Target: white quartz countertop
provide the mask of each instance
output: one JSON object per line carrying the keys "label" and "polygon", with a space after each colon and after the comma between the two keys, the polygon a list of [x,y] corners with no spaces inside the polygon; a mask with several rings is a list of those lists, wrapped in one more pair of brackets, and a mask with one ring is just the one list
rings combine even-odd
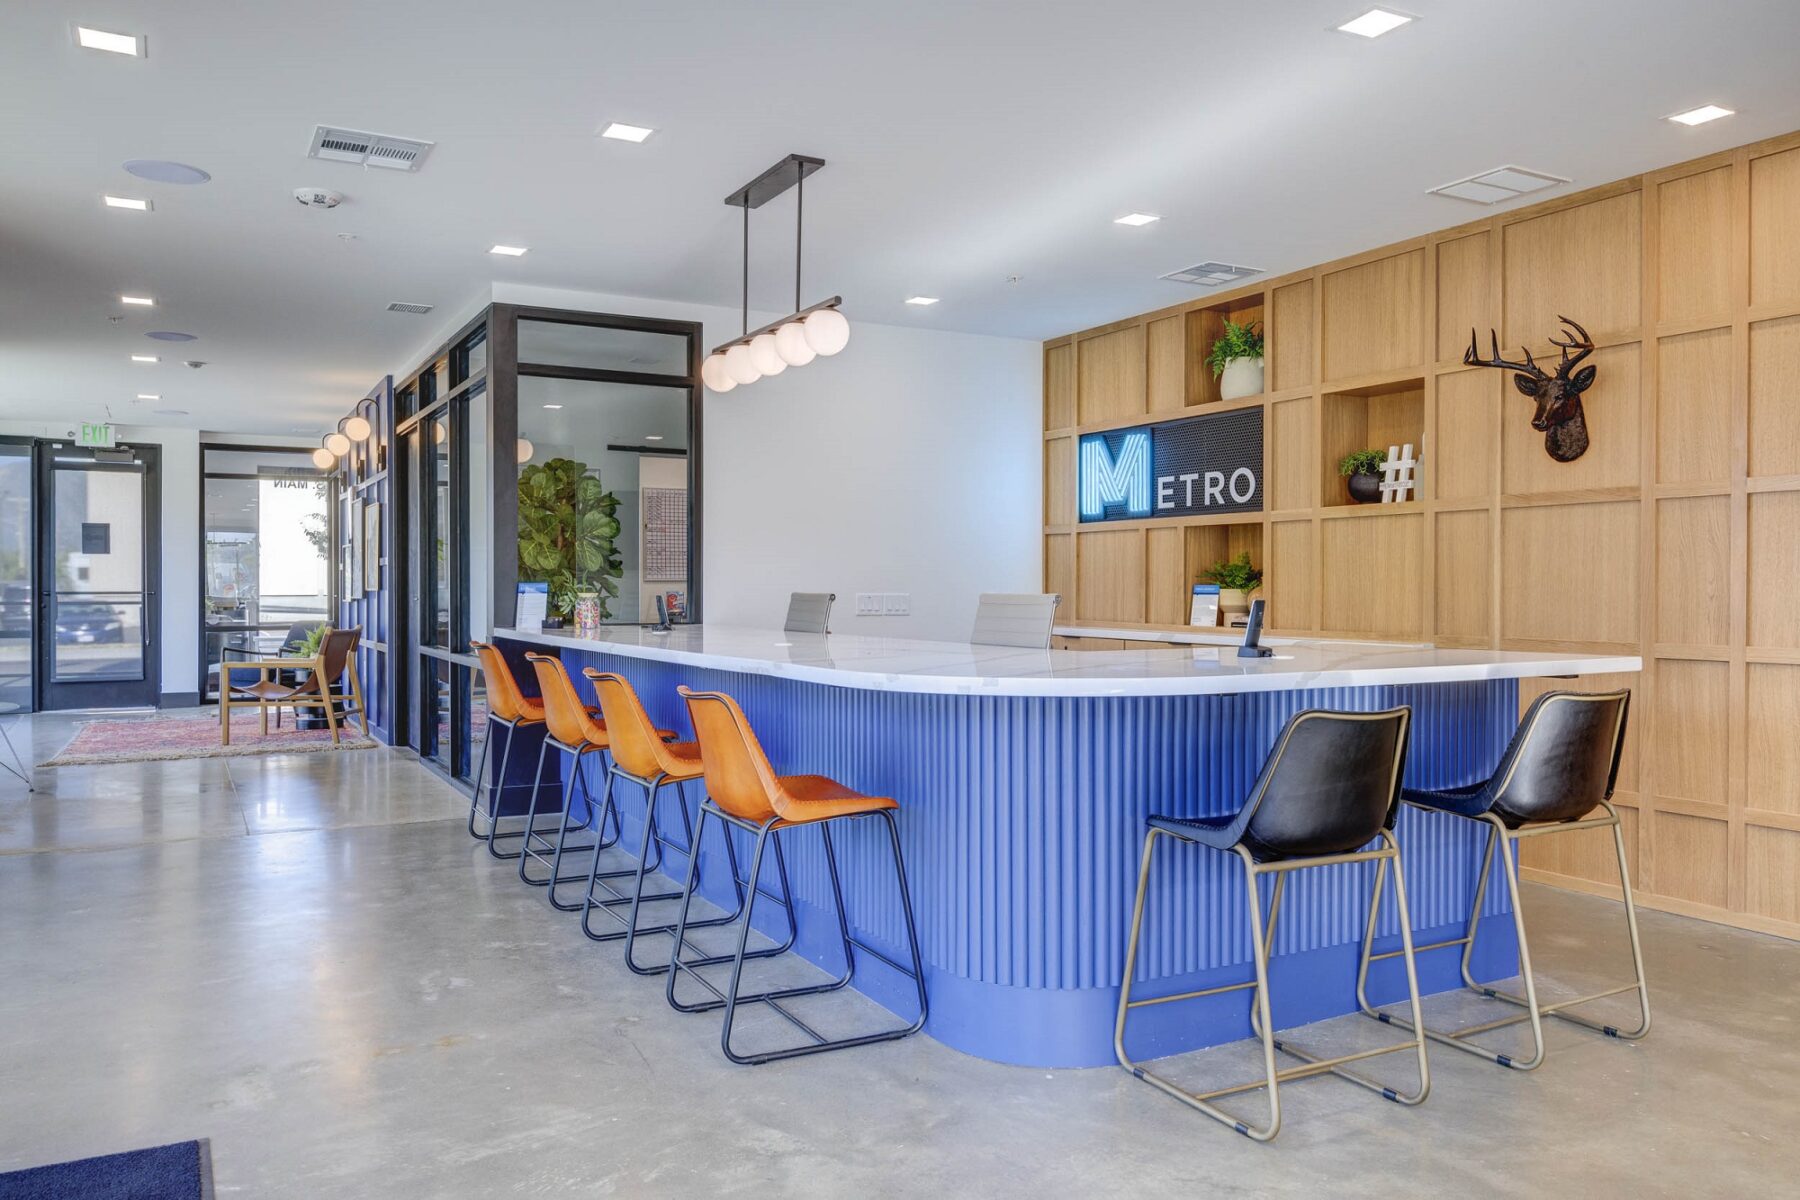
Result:
{"label": "white quartz countertop", "polygon": [[590,638],[568,631],[495,630],[500,639],[733,671],[767,674],[833,686],[918,693],[1080,697],[1211,694],[1629,672],[1642,670],[1639,657],[1453,649],[1357,642],[1290,641],[1274,646],[1274,658],[1238,659],[1234,646],[1203,645],[1119,650],[1040,650],[845,634],[817,635],[738,627],[683,625],[664,633],[638,626],[607,626]]}

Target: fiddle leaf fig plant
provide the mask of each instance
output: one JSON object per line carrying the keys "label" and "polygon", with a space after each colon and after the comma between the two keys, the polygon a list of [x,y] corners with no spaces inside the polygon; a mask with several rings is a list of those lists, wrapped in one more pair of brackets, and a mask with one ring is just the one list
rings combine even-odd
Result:
{"label": "fiddle leaf fig plant", "polygon": [[563,457],[523,467],[518,478],[518,577],[525,581],[542,581],[548,585],[548,608],[552,615],[568,618],[581,592],[598,593],[602,620],[610,616],[609,599],[618,597],[623,564],[616,543],[621,527],[616,517],[619,501],[584,464]]}

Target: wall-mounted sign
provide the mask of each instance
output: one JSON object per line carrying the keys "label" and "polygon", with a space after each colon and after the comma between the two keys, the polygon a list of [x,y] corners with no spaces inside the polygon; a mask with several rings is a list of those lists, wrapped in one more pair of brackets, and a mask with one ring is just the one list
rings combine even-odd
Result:
{"label": "wall-mounted sign", "polygon": [[1262,511],[1263,409],[1253,407],[1085,435],[1080,438],[1077,478],[1079,520],[1085,522]]}
{"label": "wall-mounted sign", "polygon": [[82,422],[79,427],[77,444],[82,447],[97,448],[113,448],[115,444],[113,427],[108,423],[98,423]]}

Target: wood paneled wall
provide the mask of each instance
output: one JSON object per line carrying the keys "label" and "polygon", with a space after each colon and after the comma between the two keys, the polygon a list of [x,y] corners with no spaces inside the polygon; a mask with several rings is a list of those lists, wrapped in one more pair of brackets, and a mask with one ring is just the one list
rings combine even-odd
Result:
{"label": "wood paneled wall", "polygon": [[[1645,905],[1800,938],[1800,133],[1653,172],[1045,344],[1045,581],[1076,624],[1179,627],[1189,585],[1222,548],[1249,549],[1263,567],[1272,628],[1282,633],[1430,641],[1446,646],[1634,653],[1645,659],[1643,674],[1583,683],[1634,687],[1633,721],[1619,793],[1635,880]],[[1265,512],[1243,517],[1132,520],[1083,529],[1075,520],[1075,450],[1079,434],[1176,414],[1248,405],[1265,408]],[[1462,366],[1470,328],[1498,328],[1507,355],[1523,344],[1554,362],[1559,313],[1578,319],[1596,339],[1598,378],[1584,398],[1593,446],[1574,464],[1551,460],[1506,372]],[[1350,506],[1334,463],[1347,450],[1410,440],[1422,450],[1418,499],[1396,506]],[[1223,315],[1265,321],[1268,392],[1221,406],[1200,362]],[[1528,875],[1578,889],[1598,888],[1614,874],[1606,839],[1584,834],[1527,843]]]}

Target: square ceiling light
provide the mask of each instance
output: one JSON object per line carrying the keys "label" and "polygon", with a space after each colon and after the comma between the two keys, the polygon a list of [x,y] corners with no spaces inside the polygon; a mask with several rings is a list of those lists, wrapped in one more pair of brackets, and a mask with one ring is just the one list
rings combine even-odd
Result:
{"label": "square ceiling light", "polygon": [[141,35],[131,35],[105,31],[77,24],[73,27],[76,44],[82,48],[141,58],[146,56],[146,39]]}
{"label": "square ceiling light", "polygon": [[1159,216],[1138,212],[1133,212],[1115,219],[1114,223],[1135,227],[1147,225],[1159,220]]}
{"label": "square ceiling light", "polygon": [[1501,203],[1525,195],[1569,183],[1570,179],[1512,165],[1508,165],[1429,189],[1428,194],[1441,195],[1486,206]]}
{"label": "square ceiling light", "polygon": [[1390,32],[1414,20],[1412,16],[1380,8],[1373,8],[1354,19],[1336,27],[1337,31],[1372,39]]}
{"label": "square ceiling light", "polygon": [[642,143],[656,131],[652,129],[618,122],[611,122],[602,130],[601,136],[608,139],[628,141],[634,143]]}
{"label": "square ceiling light", "polygon": [[1670,115],[1667,120],[1689,126],[1695,126],[1735,114],[1735,110],[1728,109],[1715,104],[1707,104],[1694,109]]}

